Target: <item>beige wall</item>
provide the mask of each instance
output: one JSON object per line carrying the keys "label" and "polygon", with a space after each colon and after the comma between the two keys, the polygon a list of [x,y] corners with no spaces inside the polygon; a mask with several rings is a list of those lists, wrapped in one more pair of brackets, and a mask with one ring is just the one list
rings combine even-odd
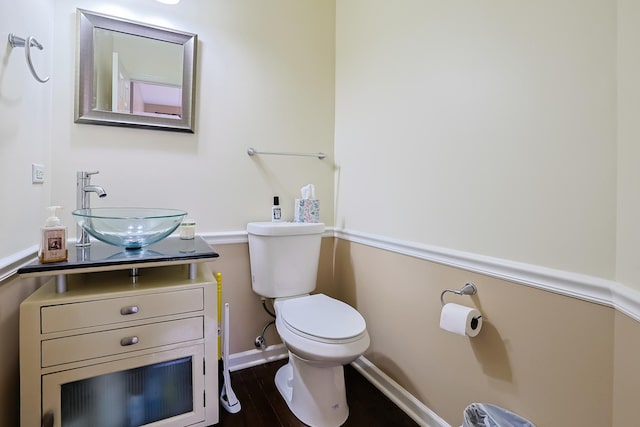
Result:
{"label": "beige wall", "polygon": [[[76,169],[100,169],[94,182],[103,185],[110,195],[95,205],[169,205],[186,209],[198,222],[198,232],[242,231],[248,221],[268,218],[272,194],[280,194],[286,212],[301,185],[316,183],[324,223],[343,228],[619,280],[625,286],[640,288],[635,252],[640,240],[637,153],[638,34],[640,11],[634,0],[548,0],[510,5],[493,0],[461,4],[428,0],[271,1],[237,0],[232,2],[186,1],[173,8],[154,2],[80,0],[28,1],[0,4],[0,28],[38,37],[46,51],[34,53],[37,69],[53,78],[47,86],[36,83],[28,73],[21,51],[5,50],[0,67],[0,194],[5,204],[0,223],[0,260],[36,244],[47,204],[65,205],[64,221],[71,226]],[[340,241],[334,256],[330,239],[325,239],[319,289],[351,302],[366,315],[372,336],[371,359],[444,418],[458,424],[461,410],[468,402],[491,399],[549,426],[552,414],[566,420],[557,405],[568,400],[586,426],[633,423],[638,323],[605,307]],[[197,126],[195,135],[73,124],[75,17],[76,6],[199,33]],[[250,287],[246,244],[219,246],[222,258],[210,267],[222,271],[234,326],[232,352],[248,350],[267,319]],[[472,276],[481,291],[475,300],[487,315],[485,334],[472,341],[442,333],[436,325],[441,286],[458,286]],[[17,343],[17,306],[34,284],[13,280],[0,283],[0,341]],[[14,425],[17,348],[3,347],[1,425]],[[327,152],[327,160],[246,156],[249,145],[261,150]],[[31,162],[45,163],[47,180],[43,186],[30,184]],[[453,369],[450,359],[469,363]],[[145,187],[136,185],[143,169]],[[587,326],[599,333],[580,334]],[[545,363],[531,363],[534,355]]]}
{"label": "beige wall", "polygon": [[[291,218],[293,201],[302,186],[312,182],[322,203],[321,219],[330,225],[333,220],[333,123],[335,2],[319,0],[301,2],[293,0],[213,2],[206,0],[189,0],[172,7],[155,2],[83,0],[27,0],[16,3],[0,2],[0,25],[4,42],[0,62],[0,190],[3,208],[0,217],[0,277],[12,269],[16,257],[24,256],[39,243],[39,229],[46,217],[46,205],[63,205],[62,220],[75,235],[71,212],[75,207],[75,173],[79,170],[100,170],[93,183],[105,186],[107,199],[93,200],[93,206],[158,206],[183,208],[198,222],[198,233],[243,230],[249,220],[268,220],[273,195],[280,195],[285,218]],[[189,134],[73,124],[76,39],[75,11],[78,7],[195,33],[199,35],[196,107],[196,134]],[[2,344],[0,372],[0,426],[15,426],[17,418],[18,306],[34,285],[17,279],[0,280],[0,340]],[[46,47],[43,52],[33,49],[34,64],[40,73],[52,77],[46,85],[38,84],[29,74],[22,49],[9,50],[6,40],[7,32],[34,36]],[[324,161],[311,158],[249,157],[245,152],[250,146],[267,151],[325,152],[329,157]],[[46,184],[31,185],[31,163],[44,163]],[[232,314],[252,311],[254,300],[248,308],[232,301]],[[252,343],[259,331],[246,329]]]}
{"label": "beige wall", "polygon": [[[336,5],[336,228],[460,251],[616,281],[631,288],[640,289],[637,249],[640,239],[640,222],[638,126],[640,53],[637,48],[640,8],[634,0],[550,0],[513,4],[491,0],[473,2],[337,0]],[[374,334],[370,355],[373,361],[450,422],[459,424],[461,410],[471,401],[492,400],[531,417],[538,425],[624,425],[634,422],[632,397],[638,380],[632,354],[636,353],[638,322],[609,308],[481,276],[477,301],[486,313],[490,333],[470,342],[447,336],[437,329],[438,295],[441,288],[459,286],[474,275],[342,242],[336,255],[344,297],[364,312]],[[387,302],[396,300],[406,308],[397,314]],[[448,368],[450,360],[468,362],[462,367]],[[400,317],[406,318],[409,330],[399,328]],[[572,411],[560,405],[570,400]],[[581,333],[592,326],[594,333]]]}
{"label": "beige wall", "polygon": [[2,343],[0,347],[0,426],[19,426],[19,356],[18,352],[19,338],[19,304],[34,291],[42,282],[38,280],[26,280],[17,278],[0,283],[0,339]]}
{"label": "beige wall", "polygon": [[614,367],[613,416],[612,426],[630,426],[638,423],[637,396],[640,389],[640,376],[638,372],[638,354],[640,354],[640,324],[621,313],[616,313],[615,318],[614,351]]}
{"label": "beige wall", "polygon": [[[231,354],[254,349],[254,340],[260,334],[263,327],[271,318],[262,308],[260,298],[251,291],[251,279],[249,261],[248,244],[216,245],[215,250],[220,254],[220,258],[209,264],[211,271],[222,273],[223,289],[222,304],[230,303],[230,340],[229,345]],[[270,327],[265,337],[267,344],[272,345],[280,342],[274,328]]]}
{"label": "beige wall", "polygon": [[[640,385],[636,357],[640,340],[640,326],[638,322],[608,307],[507,281],[339,239],[324,238],[323,242],[317,290],[352,304],[364,315],[371,338],[371,346],[365,355],[369,360],[453,426],[461,425],[463,409],[472,402],[487,402],[500,405],[530,419],[540,427],[571,426],[592,427],[632,425],[635,420],[635,391]],[[223,273],[224,289],[223,300],[231,304],[231,353],[254,349],[253,341],[270,317],[263,312],[258,296],[252,293],[247,243],[214,246],[222,256],[210,265],[211,270]],[[445,300],[479,308],[486,321],[480,334],[472,339],[445,332],[439,328],[440,294],[444,288],[458,288],[470,280],[478,287],[478,294],[473,297],[446,295]],[[272,327],[266,337],[269,346],[280,342]]]}
{"label": "beige wall", "polygon": [[[497,279],[338,239],[323,238],[317,290],[354,305],[365,317],[372,342],[366,357],[452,425],[460,425],[463,408],[471,402],[489,402],[501,405],[529,418],[539,426],[574,425],[599,427],[632,425],[635,420],[635,395],[640,383],[636,358],[640,333],[639,323],[610,308]],[[229,302],[231,309],[231,354],[254,349],[253,341],[270,318],[262,309],[259,298],[251,289],[248,247],[246,243],[213,246],[222,256],[209,264],[210,271],[223,273],[223,302]],[[16,279],[0,285],[0,336],[4,342],[0,375],[0,425],[14,425],[17,419],[18,305],[38,284]],[[478,294],[473,297],[446,296],[446,301],[476,306],[483,312],[485,323],[481,334],[472,340],[439,330],[440,293],[445,287],[458,288],[468,281],[477,284]],[[269,346],[281,342],[271,327],[266,336]]]}
{"label": "beige wall", "polygon": [[[51,125],[51,83],[41,85],[32,76],[26,64],[23,48],[11,49],[7,41],[8,32],[12,32],[21,37],[33,36],[44,45],[44,52],[33,48],[32,61],[41,78],[52,74],[53,46],[52,2],[47,0],[28,0],[17,3],[0,2],[1,53],[0,70],[0,196],[2,208],[0,215],[0,278],[3,274],[3,260],[15,258],[17,252],[32,250],[39,241],[39,227],[46,216],[45,206],[50,205],[51,179],[50,159]],[[17,426],[19,403],[18,343],[18,304],[37,288],[38,282],[15,279],[0,280],[0,360],[0,426]],[[45,184],[31,184],[31,163],[45,164]]]}
{"label": "beige wall", "polygon": [[[266,323],[273,319],[262,308],[260,297],[252,291],[248,246],[245,242],[241,244],[220,245],[213,248],[221,255],[217,260],[209,264],[210,271],[222,273],[223,281],[223,304],[227,301],[230,305],[230,353],[233,354],[255,349],[254,342],[261,332]],[[333,295],[337,293],[334,279],[333,266],[334,238],[324,238],[322,243],[317,285],[316,291]],[[265,335],[266,345],[272,345],[281,343],[273,324]],[[272,310],[270,301],[266,306]]]}
{"label": "beige wall", "polygon": [[[359,310],[366,319],[372,342],[366,357],[452,425],[461,425],[463,409],[472,402],[486,402],[500,405],[531,419],[538,427],[569,426],[612,426],[613,348],[614,309],[469,272],[344,241],[338,241],[336,275],[340,285],[340,295]],[[446,288],[460,289],[469,280],[477,286],[478,294],[473,297],[446,295],[446,301],[477,307],[483,314],[485,323],[479,335],[472,339],[445,332],[439,328],[440,292]],[[627,370],[625,375],[640,378]],[[640,329],[636,323],[630,330]]]}

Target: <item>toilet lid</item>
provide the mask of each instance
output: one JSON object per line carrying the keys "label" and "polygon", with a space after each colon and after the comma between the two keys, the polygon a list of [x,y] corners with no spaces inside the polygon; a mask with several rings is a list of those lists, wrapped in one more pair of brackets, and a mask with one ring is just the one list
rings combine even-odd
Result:
{"label": "toilet lid", "polygon": [[279,314],[287,326],[295,332],[320,339],[341,340],[352,338],[362,334],[366,328],[365,320],[354,308],[342,302],[322,294],[316,294],[308,296],[287,300],[283,303]]}

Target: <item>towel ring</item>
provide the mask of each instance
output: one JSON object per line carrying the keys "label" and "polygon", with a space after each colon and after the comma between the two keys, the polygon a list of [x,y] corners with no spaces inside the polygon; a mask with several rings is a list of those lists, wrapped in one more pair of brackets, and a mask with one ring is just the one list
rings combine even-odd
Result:
{"label": "towel ring", "polygon": [[29,36],[26,40],[23,38],[16,36],[11,32],[8,36],[9,42],[12,48],[19,47],[25,47],[25,56],[27,64],[33,76],[38,82],[42,83],[46,83],[50,77],[40,78],[33,65],[31,57],[31,47],[37,47],[40,51],[44,49],[43,45],[36,40],[33,36]]}

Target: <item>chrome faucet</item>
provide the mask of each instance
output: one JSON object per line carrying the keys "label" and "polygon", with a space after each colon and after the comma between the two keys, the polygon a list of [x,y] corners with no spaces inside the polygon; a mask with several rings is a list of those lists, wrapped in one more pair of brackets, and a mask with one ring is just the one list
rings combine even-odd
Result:
{"label": "chrome faucet", "polygon": [[[93,172],[79,171],[77,173],[77,192],[76,190],[77,198],[77,209],[86,209],[90,208],[90,196],[88,193],[94,192],[101,198],[106,197],[107,193],[101,186],[93,185],[90,184],[91,176],[100,172],[98,171]],[[77,238],[76,242],[76,246],[90,246],[90,239],[88,233],[82,228],[78,224],[76,234]]]}

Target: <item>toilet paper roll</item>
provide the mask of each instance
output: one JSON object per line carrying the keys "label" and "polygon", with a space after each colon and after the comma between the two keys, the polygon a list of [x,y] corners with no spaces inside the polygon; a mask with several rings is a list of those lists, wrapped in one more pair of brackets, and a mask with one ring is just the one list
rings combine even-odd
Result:
{"label": "toilet paper roll", "polygon": [[476,309],[453,303],[447,303],[442,307],[440,322],[440,327],[445,330],[451,332],[464,336],[475,337],[480,332],[482,325],[482,317],[480,312]]}

